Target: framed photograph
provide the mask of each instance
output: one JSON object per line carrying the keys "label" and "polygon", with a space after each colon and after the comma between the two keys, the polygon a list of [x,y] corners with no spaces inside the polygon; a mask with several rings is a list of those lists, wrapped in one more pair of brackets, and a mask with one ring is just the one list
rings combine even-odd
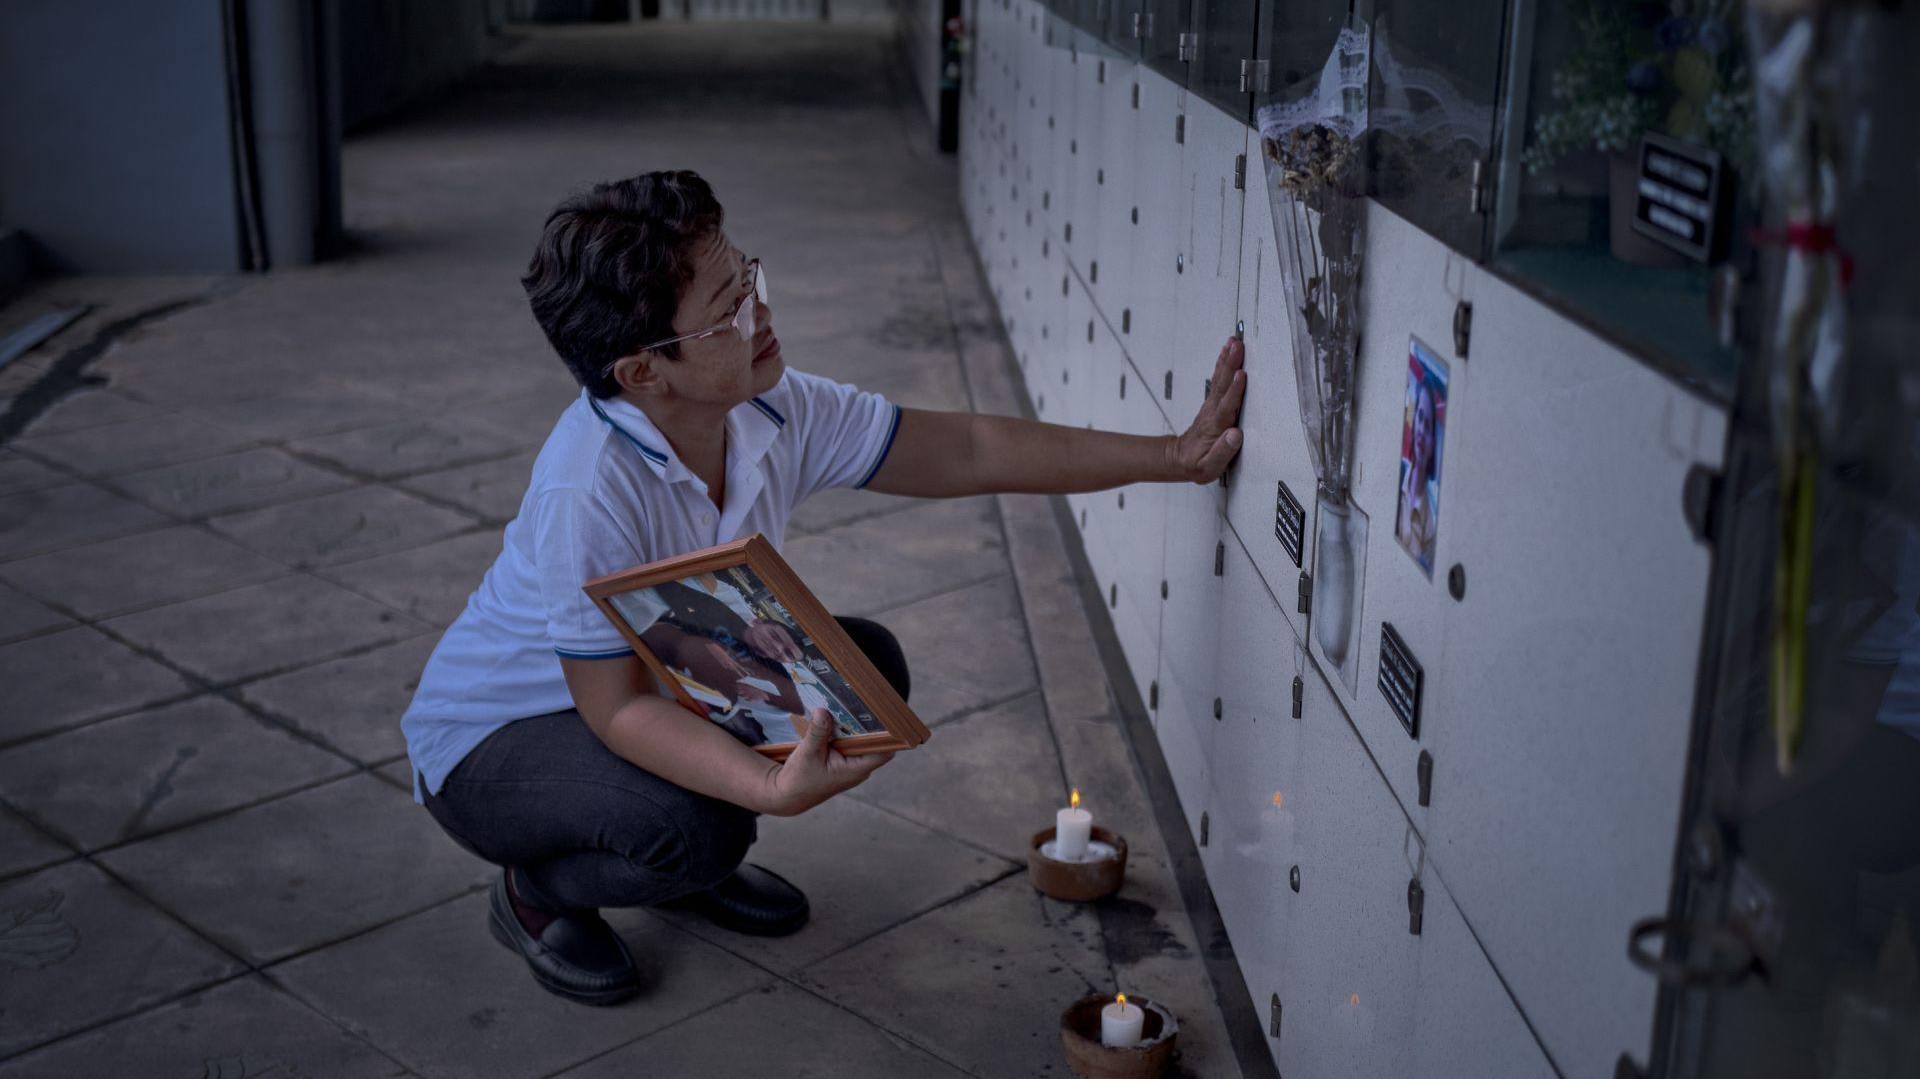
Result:
{"label": "framed photograph", "polygon": [[685,708],[717,724],[760,753],[782,760],[799,740],[805,714],[816,707],[827,710],[836,722],[835,748],[849,755],[913,748],[930,738],[930,732],[763,536],[757,536],[639,567],[588,582],[584,591],[621,632],[654,676]]}
{"label": "framed photograph", "polygon": [[1446,363],[1415,337],[1410,344],[1399,474],[1399,489],[1394,531],[1397,540],[1430,579],[1433,572],[1439,513],[1449,373]]}

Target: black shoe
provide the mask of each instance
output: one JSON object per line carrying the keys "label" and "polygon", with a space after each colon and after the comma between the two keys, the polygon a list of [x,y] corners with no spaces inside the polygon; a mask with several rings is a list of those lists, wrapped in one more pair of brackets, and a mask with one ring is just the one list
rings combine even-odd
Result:
{"label": "black shoe", "polygon": [[496,940],[524,957],[536,981],[547,990],[565,998],[590,1005],[610,1005],[629,999],[641,989],[637,969],[625,943],[597,911],[575,911],[552,915],[536,936],[521,922],[510,894],[506,870],[491,887],[489,906],[489,927]]}
{"label": "black shoe", "polygon": [[674,905],[699,913],[718,926],[742,934],[769,937],[785,936],[797,931],[807,922],[810,912],[808,900],[801,890],[775,873],[753,864],[743,864],[730,876],[715,887],[680,900]]}

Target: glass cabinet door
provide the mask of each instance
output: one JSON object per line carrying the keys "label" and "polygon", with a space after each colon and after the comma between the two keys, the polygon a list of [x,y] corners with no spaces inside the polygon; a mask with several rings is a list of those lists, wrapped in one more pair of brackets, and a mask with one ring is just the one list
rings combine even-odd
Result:
{"label": "glass cabinet door", "polygon": [[1369,162],[1371,188],[1379,202],[1455,249],[1477,260],[1485,256],[1486,208],[1507,0],[1456,0],[1443,4],[1410,0],[1356,0],[1356,11],[1372,28]]}
{"label": "glass cabinet door", "polygon": [[1142,58],[1150,68],[1181,86],[1187,85],[1187,62],[1181,51],[1182,36],[1191,30],[1192,0],[1142,0],[1145,19]]}
{"label": "glass cabinet door", "polygon": [[1256,58],[1257,0],[1194,0],[1192,20],[1196,38],[1188,74],[1188,88],[1195,94],[1237,118],[1250,119],[1251,94],[1242,81],[1243,66]]}
{"label": "glass cabinet door", "polygon": [[[1737,352],[1719,339],[1707,307],[1712,268],[1745,244],[1741,223],[1752,221],[1752,97],[1740,3],[1729,0],[1680,0],[1675,4],[1637,5],[1601,0],[1516,0],[1492,229],[1496,271],[1689,384],[1723,401],[1731,395]],[[1643,137],[1707,163],[1716,163],[1716,242],[1690,256],[1650,237],[1633,223]]]}
{"label": "glass cabinet door", "polygon": [[1096,56],[1138,59],[1141,44],[1134,34],[1134,15],[1142,11],[1143,0],[1066,0],[1065,6],[1074,25],[1084,32],[1080,39],[1083,50]]}
{"label": "glass cabinet door", "polygon": [[1350,0],[1260,0],[1256,57],[1266,63],[1266,90],[1256,93],[1256,107],[1300,99],[1316,86],[1332,52],[1340,29],[1346,24],[1351,8]]}

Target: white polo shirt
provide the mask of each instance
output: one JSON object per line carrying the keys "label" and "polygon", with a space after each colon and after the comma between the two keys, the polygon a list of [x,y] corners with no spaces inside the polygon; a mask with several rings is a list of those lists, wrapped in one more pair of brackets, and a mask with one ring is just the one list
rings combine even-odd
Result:
{"label": "white polo shirt", "polygon": [[865,487],[884,461],[899,427],[900,410],[876,393],[790,369],[777,386],[728,413],[725,506],[715,508],[704,483],[682,464],[667,440],[640,409],[621,399],[595,400],[585,392],[562,413],[538,456],[520,510],[505,531],[502,551],[432,654],[401,724],[415,774],[415,802],[423,802],[420,777],[436,795],[453,767],[489,734],[512,721],[573,707],[558,658],[616,658],[632,653],[624,639],[581,589],[592,578],[759,533],[779,547],[791,512],[806,496],[833,487]]}

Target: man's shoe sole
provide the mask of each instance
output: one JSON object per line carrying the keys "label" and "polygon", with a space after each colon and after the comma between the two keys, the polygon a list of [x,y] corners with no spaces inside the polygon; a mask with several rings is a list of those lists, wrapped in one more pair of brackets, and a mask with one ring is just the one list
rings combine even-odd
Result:
{"label": "man's shoe sole", "polygon": [[[542,988],[558,996],[579,1003],[595,1006],[609,1006],[623,1002],[637,995],[641,988],[636,984],[622,985],[607,989],[589,990],[569,986],[551,979],[529,960],[528,968],[534,979]],[[488,925],[491,933],[503,946],[524,959],[528,959],[528,946],[540,947],[515,921],[510,926],[506,920],[512,918],[511,910],[502,911],[505,898],[503,889],[497,884],[490,892]]]}

